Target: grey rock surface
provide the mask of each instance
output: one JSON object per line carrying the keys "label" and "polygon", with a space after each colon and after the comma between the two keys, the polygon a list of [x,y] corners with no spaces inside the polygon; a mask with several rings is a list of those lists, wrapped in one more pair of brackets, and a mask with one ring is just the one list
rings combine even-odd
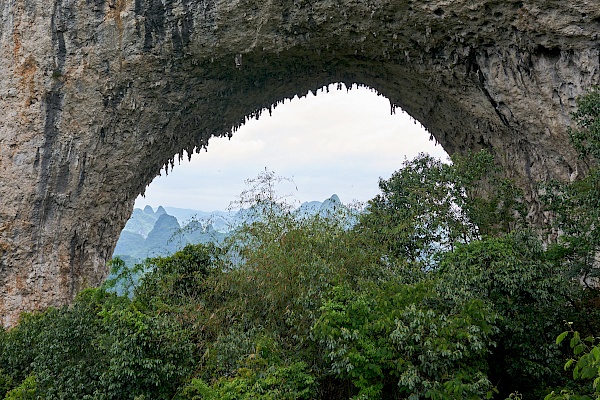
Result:
{"label": "grey rock surface", "polygon": [[132,209],[135,198],[164,166],[186,150],[205,147],[212,135],[229,135],[245,121],[275,107],[279,102],[333,82],[356,83],[373,88],[421,122],[450,153],[489,147],[510,175],[527,187],[536,181],[553,177],[567,179],[585,170],[568,143],[567,132],[576,97],[600,79],[600,5],[597,1],[517,0],[177,0],[0,0],[0,318],[5,327],[15,323],[20,312],[68,303],[81,288],[100,284],[107,274],[105,264]]}

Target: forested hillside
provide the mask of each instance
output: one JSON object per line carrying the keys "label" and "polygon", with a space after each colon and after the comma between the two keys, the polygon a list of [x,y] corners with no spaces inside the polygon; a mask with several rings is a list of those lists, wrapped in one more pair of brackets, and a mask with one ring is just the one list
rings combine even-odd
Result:
{"label": "forested hillside", "polygon": [[[544,228],[528,226],[522,191],[500,174],[491,156],[484,151],[444,163],[425,154],[404,163],[402,168],[379,184],[381,191],[359,215],[346,207],[325,215],[300,213],[279,200],[273,190],[273,174],[262,174],[246,197],[248,209],[260,212],[260,218],[250,218],[220,244],[190,245],[170,256],[151,258],[132,268],[118,260],[113,263],[113,277],[101,288],[84,290],[73,305],[23,317],[18,327],[0,334],[0,392],[8,399],[549,399],[599,399],[600,363],[600,294],[597,287],[600,202],[600,170],[592,166],[588,176],[570,184],[547,182],[539,187],[553,224]],[[573,142],[583,155],[600,161],[600,92],[594,91],[579,101],[579,112],[573,116],[579,128],[572,132]],[[116,285],[132,296],[115,294]],[[138,283],[136,277],[141,271],[149,271]]]}

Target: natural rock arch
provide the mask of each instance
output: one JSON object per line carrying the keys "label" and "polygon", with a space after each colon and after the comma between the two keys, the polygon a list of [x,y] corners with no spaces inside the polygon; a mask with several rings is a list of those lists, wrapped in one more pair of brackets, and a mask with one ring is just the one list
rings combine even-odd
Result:
{"label": "natural rock arch", "polygon": [[99,284],[106,275],[105,263],[138,195],[172,156],[207,144],[210,135],[228,135],[248,117],[255,116],[284,99],[333,82],[357,83],[369,86],[384,95],[427,127],[449,153],[486,147],[496,154],[500,163],[524,185],[550,177],[566,179],[578,170],[576,155],[568,144],[566,130],[576,97],[599,80],[600,5],[596,2],[457,0],[67,0],[0,0],[1,21],[0,140],[0,315],[3,325],[14,324],[20,311],[67,303],[84,286]]}

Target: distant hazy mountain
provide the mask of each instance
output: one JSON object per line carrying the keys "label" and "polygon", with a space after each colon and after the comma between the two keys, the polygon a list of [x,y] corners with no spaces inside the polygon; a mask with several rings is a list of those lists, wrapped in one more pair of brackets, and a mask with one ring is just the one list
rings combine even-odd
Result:
{"label": "distant hazy mountain", "polygon": [[145,238],[140,234],[131,231],[123,230],[117,243],[113,254],[122,256],[125,255],[129,255],[137,259],[144,256],[143,252],[145,248]]}
{"label": "distant hazy mountain", "polygon": [[[168,255],[182,248],[189,243],[197,243],[222,242],[234,228],[242,223],[257,219],[261,212],[255,208],[248,210],[243,209],[236,212],[217,211],[207,212],[199,210],[160,206],[155,212],[151,206],[147,206],[143,209],[135,208],[131,217],[126,224],[117,243],[113,256],[119,256],[129,264],[142,261],[144,258]],[[315,201],[303,203],[296,211],[302,216],[319,214],[325,216],[340,207],[344,207],[338,196],[334,194],[323,202]]]}
{"label": "distant hazy mountain", "polygon": [[187,244],[184,238],[181,237],[181,228],[177,219],[173,216],[169,215],[165,213],[160,214],[153,228],[148,235],[145,241],[145,250],[147,253],[147,257],[152,257],[166,255],[173,253]]}
{"label": "distant hazy mountain", "polygon": [[[132,232],[140,235],[145,238],[148,234],[153,228],[156,222],[157,218],[154,214],[151,207],[147,207],[143,210],[135,208],[132,215],[126,224],[123,231]],[[146,210],[150,208],[151,213],[148,213]]]}
{"label": "distant hazy mountain", "polygon": [[232,223],[236,220],[236,212],[217,211],[207,212],[199,210],[170,207],[165,207],[166,212],[170,215],[175,216],[182,226],[186,226],[190,221],[199,221],[203,223],[211,225],[216,231],[223,232],[230,232]]}

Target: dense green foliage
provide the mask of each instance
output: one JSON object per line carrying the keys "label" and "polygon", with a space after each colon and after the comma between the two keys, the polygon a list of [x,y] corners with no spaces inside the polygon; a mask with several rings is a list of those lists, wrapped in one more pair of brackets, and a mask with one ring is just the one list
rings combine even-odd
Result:
{"label": "dense green foliage", "polygon": [[[555,230],[563,233],[559,240],[547,246],[525,223],[521,193],[510,181],[502,180],[490,155],[484,151],[445,163],[422,154],[380,184],[381,194],[369,202],[364,212],[355,213],[345,208],[313,216],[296,214],[273,191],[277,178],[266,170],[240,198],[261,218],[252,218],[221,245],[189,245],[171,256],[153,258],[131,268],[119,259],[112,260],[112,278],[101,288],[84,290],[71,306],[22,317],[19,325],[8,331],[0,331],[0,395],[7,399],[460,399],[600,399],[600,349],[597,345],[599,297],[594,285],[597,267],[600,173],[593,169],[585,178],[569,185],[554,183],[545,187],[549,210],[554,213]],[[597,91],[581,101],[574,141],[589,156],[595,156],[596,132],[600,119]],[[568,320],[569,331],[560,333]],[[563,340],[570,335],[569,347]]]}
{"label": "dense green foliage", "polygon": [[[557,216],[553,228],[562,234],[552,252],[560,259],[564,274],[577,280],[593,293],[598,286],[598,280],[600,273],[598,256],[600,247],[600,169],[597,165],[600,160],[600,88],[594,88],[589,94],[578,100],[578,111],[572,116],[578,128],[571,131],[571,138],[582,157],[591,162],[592,167],[586,176],[570,184],[555,182],[546,185],[546,197],[551,209]],[[600,316],[595,306],[588,316],[586,324],[577,326],[571,319],[567,319],[568,330],[559,335],[556,342],[560,345],[571,332],[570,346],[576,359],[570,358],[565,362],[564,371],[572,369],[572,377],[576,384],[567,385],[549,394],[547,400],[569,399],[580,400],[600,399],[600,345],[597,344],[600,331]],[[598,306],[597,297],[587,295],[581,302]]]}
{"label": "dense green foliage", "polygon": [[[494,235],[514,229],[522,220],[521,192],[509,181],[501,178],[490,153],[481,152],[464,157],[455,156],[451,165],[423,154],[407,163],[388,180],[380,180],[379,185],[382,193],[370,201],[368,210],[358,227],[362,236],[370,242],[376,241],[384,244],[386,256],[427,263],[433,262],[433,256],[441,251],[448,250],[461,243],[469,243],[486,235]],[[478,193],[491,182],[495,188],[485,193]]]}

